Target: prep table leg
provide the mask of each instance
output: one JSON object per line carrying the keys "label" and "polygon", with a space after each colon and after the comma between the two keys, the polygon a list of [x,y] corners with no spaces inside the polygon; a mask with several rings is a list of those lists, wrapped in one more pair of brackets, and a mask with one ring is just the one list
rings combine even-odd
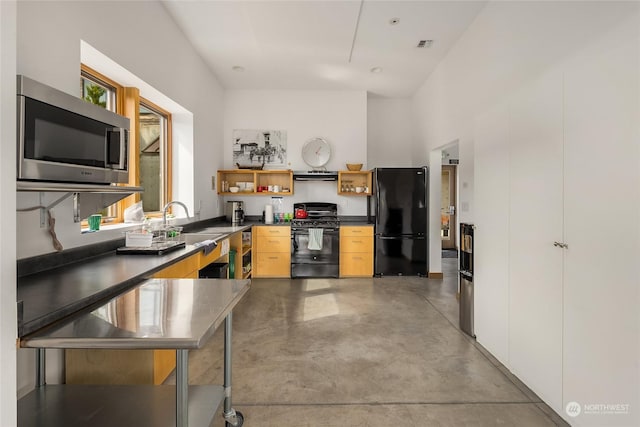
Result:
{"label": "prep table leg", "polygon": [[36,351],[36,387],[43,387],[46,383],[46,348],[37,348]]}
{"label": "prep table leg", "polygon": [[237,412],[232,408],[231,387],[232,365],[232,311],[225,318],[224,351],[224,393],[225,397],[224,402],[224,417],[227,425],[242,427],[243,421],[242,413]]}
{"label": "prep table leg", "polygon": [[176,427],[188,427],[188,350],[180,349],[176,351]]}

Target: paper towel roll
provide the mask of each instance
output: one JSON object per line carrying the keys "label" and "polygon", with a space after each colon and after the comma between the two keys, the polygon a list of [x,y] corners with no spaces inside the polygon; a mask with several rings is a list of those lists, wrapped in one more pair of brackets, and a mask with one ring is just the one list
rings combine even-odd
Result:
{"label": "paper towel roll", "polygon": [[265,223],[268,224],[273,224],[274,219],[273,210],[273,205],[269,204],[268,204],[266,205],[265,206]]}

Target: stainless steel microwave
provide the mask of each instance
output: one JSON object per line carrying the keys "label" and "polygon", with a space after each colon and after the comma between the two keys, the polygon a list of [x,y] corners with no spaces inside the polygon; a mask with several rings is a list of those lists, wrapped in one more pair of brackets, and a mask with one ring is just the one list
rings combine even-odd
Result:
{"label": "stainless steel microwave", "polygon": [[17,161],[17,179],[22,180],[29,180],[59,182],[104,184],[128,182],[129,164],[128,166],[129,119],[73,96],[20,75],[17,79],[18,156]]}

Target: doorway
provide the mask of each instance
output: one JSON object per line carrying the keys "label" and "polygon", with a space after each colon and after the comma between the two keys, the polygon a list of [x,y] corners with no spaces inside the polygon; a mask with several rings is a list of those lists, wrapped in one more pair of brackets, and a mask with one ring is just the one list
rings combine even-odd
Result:
{"label": "doorway", "polygon": [[442,249],[456,249],[456,210],[456,165],[443,165],[441,172],[441,198],[441,235]]}

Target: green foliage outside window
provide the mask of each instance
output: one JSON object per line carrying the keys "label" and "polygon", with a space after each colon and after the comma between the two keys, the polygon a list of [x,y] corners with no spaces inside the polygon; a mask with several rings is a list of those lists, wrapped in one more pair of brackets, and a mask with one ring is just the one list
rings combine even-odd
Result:
{"label": "green foliage outside window", "polygon": [[107,97],[103,98],[106,92],[106,89],[101,87],[97,85],[90,84],[85,86],[85,95],[84,99],[89,102],[93,104],[98,105],[106,109],[106,98]]}

